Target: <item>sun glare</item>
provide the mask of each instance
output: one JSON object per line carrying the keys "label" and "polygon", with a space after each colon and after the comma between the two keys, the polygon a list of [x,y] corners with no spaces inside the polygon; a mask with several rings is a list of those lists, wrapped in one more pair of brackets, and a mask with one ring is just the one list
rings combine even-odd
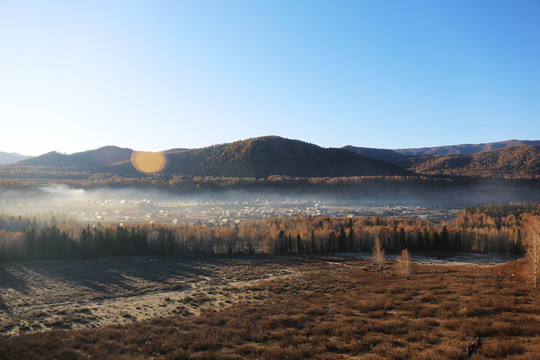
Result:
{"label": "sun glare", "polygon": [[131,161],[133,165],[138,171],[146,173],[156,173],[160,171],[165,167],[166,163],[166,158],[164,152],[154,152],[134,151],[131,156]]}

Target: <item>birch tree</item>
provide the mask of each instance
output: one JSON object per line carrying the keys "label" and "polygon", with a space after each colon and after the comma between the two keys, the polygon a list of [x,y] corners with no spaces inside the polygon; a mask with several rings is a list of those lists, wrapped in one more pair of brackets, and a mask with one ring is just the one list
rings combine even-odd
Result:
{"label": "birch tree", "polygon": [[530,275],[532,282],[534,288],[537,288],[538,277],[539,273],[540,261],[540,217],[534,216],[535,217],[530,217],[525,225],[524,232],[524,247],[526,252],[530,270]]}
{"label": "birch tree", "polygon": [[396,257],[396,261],[395,266],[397,273],[402,275],[407,279],[413,271],[413,263],[412,258],[408,250],[404,249],[401,253],[401,254]]}
{"label": "birch tree", "polygon": [[377,266],[378,268],[377,272],[382,272],[385,260],[385,251],[381,246],[380,241],[378,237],[377,238],[376,236],[374,245],[372,249],[373,260]]}

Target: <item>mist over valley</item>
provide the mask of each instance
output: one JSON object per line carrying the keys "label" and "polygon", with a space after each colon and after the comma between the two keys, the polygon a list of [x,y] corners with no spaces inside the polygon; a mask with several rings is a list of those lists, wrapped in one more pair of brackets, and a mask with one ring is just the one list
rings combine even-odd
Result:
{"label": "mist over valley", "polygon": [[0,360],[150,359],[155,360],[344,360],[538,360],[540,349],[540,46],[539,1],[254,1],[132,1],[0,0],[0,244]]}

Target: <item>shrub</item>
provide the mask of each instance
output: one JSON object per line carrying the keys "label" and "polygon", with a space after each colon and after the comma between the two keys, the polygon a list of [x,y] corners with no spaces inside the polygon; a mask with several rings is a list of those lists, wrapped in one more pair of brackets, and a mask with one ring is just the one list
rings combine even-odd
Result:
{"label": "shrub", "polygon": [[482,353],[485,357],[492,358],[506,358],[510,356],[519,355],[524,353],[524,347],[514,341],[506,340],[496,340],[488,344],[482,345]]}

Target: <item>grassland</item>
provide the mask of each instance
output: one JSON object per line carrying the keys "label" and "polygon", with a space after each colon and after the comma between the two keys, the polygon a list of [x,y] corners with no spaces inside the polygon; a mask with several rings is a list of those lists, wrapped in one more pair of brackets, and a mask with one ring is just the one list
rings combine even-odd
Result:
{"label": "grassland", "polygon": [[343,359],[466,359],[465,346],[477,336],[481,336],[484,344],[472,355],[473,359],[537,359],[540,352],[540,301],[538,295],[525,280],[523,260],[496,266],[476,266],[415,265],[415,274],[406,280],[392,272],[392,261],[381,274],[367,261],[341,257],[255,256],[183,261],[148,258],[111,258],[98,261],[44,262],[2,265],[0,354],[6,359]]}

